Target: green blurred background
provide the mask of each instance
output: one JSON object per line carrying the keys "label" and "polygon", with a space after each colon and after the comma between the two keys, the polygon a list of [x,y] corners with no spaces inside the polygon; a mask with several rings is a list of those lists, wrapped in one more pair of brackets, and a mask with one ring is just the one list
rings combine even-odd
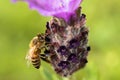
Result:
{"label": "green blurred background", "polygon": [[[46,64],[43,62],[40,70],[36,70],[33,66],[27,67],[25,57],[28,50],[28,46],[29,42],[37,33],[44,32],[45,28],[46,21],[47,21],[51,18],[49,17],[45,17],[41,16],[38,12],[30,10],[27,4],[22,2],[21,2],[14,4],[12,3],[8,0],[0,0],[0,80],[58,80],[55,74],[55,73],[50,66],[50,65]],[[103,0],[105,1],[97,0],[84,0],[82,4],[82,12],[84,12],[87,16],[87,24],[90,29],[89,39],[89,43],[92,49],[90,53],[89,52],[88,61],[89,61],[85,68],[76,72],[73,76],[71,80],[120,80],[120,28],[120,0]]]}

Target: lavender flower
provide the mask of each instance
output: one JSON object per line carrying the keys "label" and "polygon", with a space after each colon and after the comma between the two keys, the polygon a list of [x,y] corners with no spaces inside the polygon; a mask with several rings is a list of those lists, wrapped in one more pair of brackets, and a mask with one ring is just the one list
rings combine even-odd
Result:
{"label": "lavender flower", "polygon": [[86,63],[88,62],[87,59],[88,52],[90,51],[90,46],[88,46],[88,33],[89,31],[85,24],[86,22],[86,16],[85,14],[81,14],[81,7],[79,6],[82,0],[22,0],[28,2],[29,5],[31,9],[34,9],[41,13],[42,15],[49,16],[53,16],[53,18],[46,24],[45,39],[45,46],[47,46],[47,49],[43,52],[49,57],[51,64],[56,72],[58,74],[62,76],[67,76],[71,75],[76,71],[77,71],[85,66]]}
{"label": "lavender flower", "polygon": [[28,3],[30,8],[36,10],[40,13],[45,16],[54,16],[59,18],[63,18],[67,21],[70,19],[71,15],[76,14],[74,13],[75,11],[79,6],[82,0],[14,0],[14,2],[17,1],[24,1]]}
{"label": "lavender flower", "polygon": [[[47,32],[44,34],[47,35],[48,33],[50,40],[51,38],[51,43],[50,43],[51,45],[49,47],[50,54],[48,55],[51,55],[50,58],[51,63],[54,69],[59,75],[64,76],[72,75],[74,72],[84,67],[87,62],[88,62],[87,59],[88,52],[90,51],[90,45],[89,47],[87,43],[88,41],[87,36],[88,38],[88,32],[89,32],[87,27],[85,25],[85,18],[82,13],[81,15],[80,13],[80,16],[76,18],[76,20],[71,24],[66,23],[65,21],[58,18],[53,17],[53,19],[49,21],[49,25],[46,26],[50,28],[48,28],[47,27]],[[61,26],[63,29],[63,31],[60,30]],[[54,24],[54,29],[51,28]],[[56,30],[56,32],[52,32],[55,30]]]}

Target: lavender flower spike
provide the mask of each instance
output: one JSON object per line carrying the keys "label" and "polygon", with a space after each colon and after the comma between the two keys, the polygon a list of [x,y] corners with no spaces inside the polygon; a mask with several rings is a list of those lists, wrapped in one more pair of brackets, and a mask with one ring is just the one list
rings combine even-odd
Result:
{"label": "lavender flower spike", "polygon": [[[44,55],[43,53],[44,57],[42,59],[45,61],[48,61],[52,66],[56,73],[62,76],[66,77],[71,75],[75,72],[81,69],[85,66],[88,61],[87,60],[87,56],[91,48],[90,47],[88,44],[88,36],[89,30],[86,26],[86,15],[82,13],[81,12],[81,6],[79,6],[82,0],[21,0],[29,3],[31,9],[34,9],[38,11],[43,15],[48,16],[53,16],[51,20],[47,22],[46,27],[46,28],[43,39],[44,39],[44,42],[42,46],[43,47],[45,48]],[[41,47],[37,49],[42,49]],[[41,38],[40,40],[37,41],[41,41]],[[46,59],[47,57],[47,60]]]}
{"label": "lavender flower spike", "polygon": [[17,0],[20,1],[24,1],[28,2],[29,5],[31,9],[35,9],[36,10],[40,13],[45,16],[54,16],[60,18],[62,18],[67,21],[70,19],[71,15],[73,15],[75,11],[79,6],[82,0]]}

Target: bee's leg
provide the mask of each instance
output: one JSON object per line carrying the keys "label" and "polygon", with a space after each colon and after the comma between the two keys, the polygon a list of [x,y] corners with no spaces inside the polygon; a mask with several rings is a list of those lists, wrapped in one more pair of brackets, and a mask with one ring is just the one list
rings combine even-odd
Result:
{"label": "bee's leg", "polygon": [[48,63],[50,63],[50,61],[46,55],[44,54],[40,54],[40,58],[44,61]]}
{"label": "bee's leg", "polygon": [[46,48],[45,47],[44,54],[45,56],[49,56],[50,54],[50,50]]}

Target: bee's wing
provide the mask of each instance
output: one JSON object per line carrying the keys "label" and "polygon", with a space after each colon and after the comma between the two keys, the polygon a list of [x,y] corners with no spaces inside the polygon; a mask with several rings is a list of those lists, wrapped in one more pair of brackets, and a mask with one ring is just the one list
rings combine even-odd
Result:
{"label": "bee's wing", "polygon": [[29,67],[31,63],[30,51],[31,50],[29,50],[26,55],[25,58],[26,61],[27,59],[27,66]]}
{"label": "bee's wing", "polygon": [[31,62],[31,58],[35,50],[36,46],[33,47],[29,49],[25,58],[27,61],[27,65],[30,66]]}

